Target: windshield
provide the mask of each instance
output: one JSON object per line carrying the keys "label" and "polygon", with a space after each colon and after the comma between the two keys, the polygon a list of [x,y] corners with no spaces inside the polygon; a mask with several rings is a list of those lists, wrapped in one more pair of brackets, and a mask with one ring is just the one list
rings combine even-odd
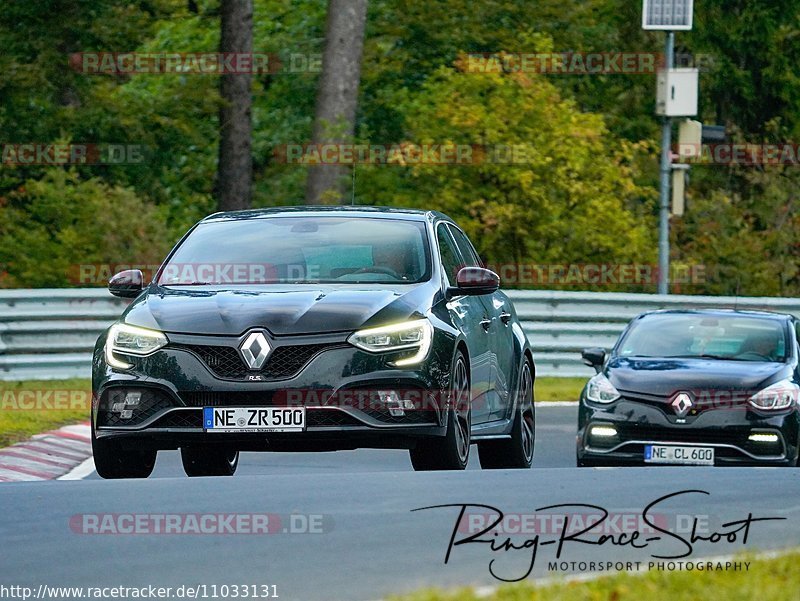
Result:
{"label": "windshield", "polygon": [[429,280],[430,262],[424,223],[397,219],[383,219],[328,217],[275,217],[202,223],[193,230],[163,267],[157,283],[164,285],[246,284],[283,283],[351,283],[406,284]]}
{"label": "windshield", "polygon": [[635,323],[618,345],[617,356],[672,358],[705,358],[731,360],[783,362],[786,358],[786,340],[782,323],[773,319],[756,317],[667,314],[645,316]]}

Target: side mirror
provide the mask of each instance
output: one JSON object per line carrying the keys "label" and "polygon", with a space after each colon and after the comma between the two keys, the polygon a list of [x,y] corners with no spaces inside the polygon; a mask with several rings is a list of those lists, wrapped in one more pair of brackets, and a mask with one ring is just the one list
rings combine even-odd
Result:
{"label": "side mirror", "polygon": [[583,361],[586,365],[594,368],[597,373],[600,372],[605,361],[606,355],[605,349],[597,347],[590,348],[582,350],[582,357]]}
{"label": "side mirror", "polygon": [[143,276],[142,271],[135,269],[122,271],[113,276],[108,283],[108,290],[112,295],[123,298],[135,298],[140,294],[143,288]]}
{"label": "side mirror", "polygon": [[498,290],[500,284],[500,280],[498,275],[492,271],[481,267],[464,267],[458,271],[456,278],[456,287],[448,289],[448,298],[460,295],[481,295],[490,294]]}

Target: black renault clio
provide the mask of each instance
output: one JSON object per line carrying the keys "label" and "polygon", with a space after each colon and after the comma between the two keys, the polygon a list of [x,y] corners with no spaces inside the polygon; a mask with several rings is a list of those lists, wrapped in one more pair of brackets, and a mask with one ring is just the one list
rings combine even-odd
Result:
{"label": "black renault clio", "polygon": [[470,241],[452,220],[437,212],[360,207],[299,207],[214,214],[195,225],[175,247],[149,285],[136,270],[119,273],[108,284],[112,294],[135,299],[117,322],[97,340],[93,364],[92,440],[96,469],[103,478],[148,477],[160,449],[180,449],[187,475],[233,475],[240,451],[324,451],[364,447],[408,449],[415,470],[462,469],[467,465],[471,443],[476,443],[483,468],[525,468],[531,466],[534,436],[533,357],[510,300],[499,289],[498,275],[484,268]]}
{"label": "black renault clio", "polygon": [[577,442],[578,466],[626,464],[715,465],[796,465],[798,459],[800,374],[798,367],[798,321],[792,316],[766,312],[719,310],[657,311],[637,316],[624,331],[608,357],[603,349],[584,350],[584,361],[598,370],[581,393]]}

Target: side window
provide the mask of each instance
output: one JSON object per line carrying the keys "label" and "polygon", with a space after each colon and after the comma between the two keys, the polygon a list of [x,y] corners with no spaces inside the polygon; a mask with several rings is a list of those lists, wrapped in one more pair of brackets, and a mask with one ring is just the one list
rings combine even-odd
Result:
{"label": "side window", "polygon": [[440,224],[437,228],[437,238],[441,263],[447,279],[450,284],[454,283],[457,272],[462,265],[455,243],[444,224]]}
{"label": "side window", "polygon": [[465,233],[456,227],[450,226],[450,230],[466,266],[477,267],[482,267],[482,263],[477,253]]}

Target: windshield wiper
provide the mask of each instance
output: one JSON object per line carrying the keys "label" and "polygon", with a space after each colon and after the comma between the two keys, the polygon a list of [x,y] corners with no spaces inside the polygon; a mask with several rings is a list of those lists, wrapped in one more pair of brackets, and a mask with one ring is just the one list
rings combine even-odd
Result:
{"label": "windshield wiper", "polygon": [[690,355],[676,355],[665,357],[670,359],[673,358],[686,358],[709,359],[721,360],[742,361],[747,361],[747,359],[743,359],[731,356],[725,356],[714,354],[692,354]]}

